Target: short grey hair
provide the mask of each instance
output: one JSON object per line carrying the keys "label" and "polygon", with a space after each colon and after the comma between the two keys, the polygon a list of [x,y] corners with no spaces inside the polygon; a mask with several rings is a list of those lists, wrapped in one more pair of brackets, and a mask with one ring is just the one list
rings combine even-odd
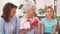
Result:
{"label": "short grey hair", "polygon": [[30,10],[33,6],[35,9],[35,4],[29,3],[25,3],[22,9],[24,13],[25,12],[29,12],[27,11]]}

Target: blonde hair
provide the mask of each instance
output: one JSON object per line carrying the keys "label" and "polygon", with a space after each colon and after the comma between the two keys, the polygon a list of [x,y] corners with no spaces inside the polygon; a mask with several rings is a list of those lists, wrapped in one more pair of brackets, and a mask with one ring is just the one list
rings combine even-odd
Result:
{"label": "blonde hair", "polygon": [[54,10],[51,6],[47,6],[49,7],[46,7],[45,11],[46,13],[46,10],[50,8],[51,10],[52,8],[53,14],[52,18],[54,19],[55,17],[54,13]]}

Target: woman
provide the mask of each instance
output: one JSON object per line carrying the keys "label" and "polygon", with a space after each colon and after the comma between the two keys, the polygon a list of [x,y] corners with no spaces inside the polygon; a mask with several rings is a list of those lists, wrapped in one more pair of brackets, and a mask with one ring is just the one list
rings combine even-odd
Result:
{"label": "woman", "polygon": [[18,31],[17,26],[18,20],[16,16],[15,17],[17,5],[16,7],[14,4],[10,3],[6,3],[3,8],[2,21],[2,27],[0,28],[1,30],[0,29],[1,34],[18,34],[18,32],[17,29]]}
{"label": "woman", "polygon": [[[34,13],[35,13],[35,6],[33,4],[27,3],[27,4],[25,4],[25,6],[23,6],[23,9],[25,14],[24,17],[22,19],[25,18],[25,21],[24,22],[22,22],[20,24],[21,27],[26,26],[26,28],[21,28],[22,31],[20,32],[20,34],[34,34],[35,31],[35,34],[38,34],[38,20],[37,17],[34,16]],[[29,28],[27,28],[28,23],[27,25],[23,25],[21,26],[21,24],[23,23],[23,24],[26,24],[27,22],[29,22],[29,26],[28,26]],[[36,20],[36,21],[35,21]],[[26,21],[26,22],[25,22]]]}
{"label": "woman", "polygon": [[48,6],[45,11],[46,16],[44,16],[46,17],[42,19],[42,25],[41,34],[55,34],[56,31],[57,21],[54,15],[54,11],[52,7],[50,6]]}

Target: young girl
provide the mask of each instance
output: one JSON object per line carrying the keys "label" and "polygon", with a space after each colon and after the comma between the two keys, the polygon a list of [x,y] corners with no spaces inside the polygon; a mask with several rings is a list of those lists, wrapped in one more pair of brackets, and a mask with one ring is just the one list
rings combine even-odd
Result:
{"label": "young girl", "polygon": [[42,25],[41,34],[55,34],[56,30],[57,20],[55,19],[54,12],[53,8],[50,6],[49,5],[46,9],[45,14],[46,12],[46,15],[44,19],[42,19]]}
{"label": "young girl", "polygon": [[[25,18],[25,22],[24,23],[26,24],[28,21],[30,25],[27,27],[28,24],[26,25],[25,26],[26,26],[26,27],[21,29],[22,26],[24,26],[24,25],[22,25],[21,26],[22,22],[20,24],[21,27],[20,26],[21,31],[20,34],[34,34],[34,30],[35,32],[35,34],[38,34],[38,30],[37,25],[38,27],[38,21],[37,17],[36,17],[33,15],[35,11],[33,10],[35,10],[35,6],[31,4],[27,4],[26,6],[25,4],[24,11],[25,9],[25,14],[27,14],[23,17]],[[23,18],[22,17],[22,19],[23,19]],[[27,31],[28,31],[28,32],[27,33]]]}

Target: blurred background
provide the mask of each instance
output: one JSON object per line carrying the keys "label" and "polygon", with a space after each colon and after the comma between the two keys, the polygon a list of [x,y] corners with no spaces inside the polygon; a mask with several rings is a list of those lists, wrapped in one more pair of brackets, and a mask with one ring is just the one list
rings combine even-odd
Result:
{"label": "blurred background", "polygon": [[60,16],[60,3],[59,5],[60,1],[59,3],[60,0],[0,0],[0,17],[2,14],[2,10],[4,5],[8,2],[10,2],[14,4],[18,7],[16,11],[17,11],[16,14],[17,17],[22,16],[23,16],[23,10],[22,12],[21,8],[23,5],[22,4],[26,3],[24,2],[29,2],[35,4],[36,6],[36,14],[39,16],[45,16],[44,11],[45,7],[50,6],[52,6],[55,11],[55,14],[56,12],[57,16]]}

